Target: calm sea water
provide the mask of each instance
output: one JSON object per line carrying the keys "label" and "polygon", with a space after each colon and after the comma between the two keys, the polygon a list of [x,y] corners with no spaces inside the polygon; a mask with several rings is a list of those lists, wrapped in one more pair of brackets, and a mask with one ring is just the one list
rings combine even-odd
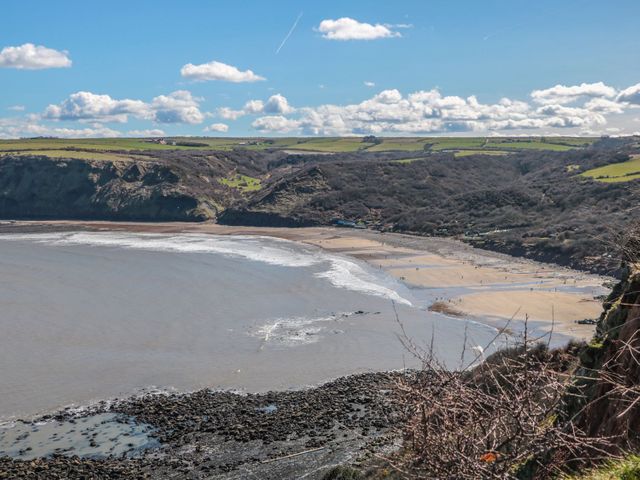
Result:
{"label": "calm sea water", "polygon": [[0,235],[0,418],[26,417],[72,404],[78,405],[131,394],[150,388],[189,390],[206,387],[257,391],[303,387],[351,373],[416,366],[416,361],[400,342],[401,329],[393,311],[393,301],[407,335],[420,345],[428,345],[433,333],[439,357],[454,367],[459,361],[467,324],[467,337],[472,344],[485,345],[495,334],[494,328],[425,312],[409,290],[390,277],[355,260],[291,242],[271,238],[190,234],[172,235],[96,232]]}

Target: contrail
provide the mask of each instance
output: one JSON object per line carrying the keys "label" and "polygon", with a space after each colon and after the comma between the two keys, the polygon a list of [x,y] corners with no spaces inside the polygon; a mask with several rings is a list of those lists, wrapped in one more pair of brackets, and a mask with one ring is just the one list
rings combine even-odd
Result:
{"label": "contrail", "polygon": [[280,44],[275,53],[277,55],[282,48],[285,44],[297,26],[297,25],[303,14],[303,12],[300,12],[300,13],[293,24],[291,28]]}
{"label": "contrail", "polygon": [[483,37],[483,41],[486,41],[495,36],[503,33],[520,27],[520,26],[521,25],[517,24],[515,25],[509,26],[499,29],[496,31],[492,33],[488,34]]}

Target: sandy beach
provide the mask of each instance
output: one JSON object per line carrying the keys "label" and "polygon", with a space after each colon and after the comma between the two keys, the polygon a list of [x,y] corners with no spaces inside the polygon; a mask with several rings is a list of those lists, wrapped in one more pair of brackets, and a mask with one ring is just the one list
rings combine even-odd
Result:
{"label": "sandy beach", "polygon": [[603,293],[602,285],[611,279],[548,264],[541,263],[474,248],[454,239],[422,237],[362,230],[324,227],[296,228],[245,227],[227,226],[210,223],[158,223],[51,221],[22,221],[2,224],[0,231],[62,229],[121,230],[154,233],[207,233],[219,235],[251,235],[270,236],[314,245],[331,252],[355,257],[385,271],[409,286],[437,295],[439,289],[460,292],[454,295],[432,297],[433,310],[500,326],[511,319],[511,326],[521,325],[527,318],[543,331],[553,330],[558,333],[578,339],[588,339],[593,335],[594,326],[575,323],[582,319],[596,319],[601,311],[601,302],[595,298]]}

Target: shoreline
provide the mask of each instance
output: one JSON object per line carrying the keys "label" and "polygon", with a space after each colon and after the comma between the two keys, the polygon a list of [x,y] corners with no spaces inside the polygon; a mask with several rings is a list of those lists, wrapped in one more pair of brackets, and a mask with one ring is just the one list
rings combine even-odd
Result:
{"label": "shoreline", "polygon": [[[402,424],[401,413],[393,400],[393,386],[402,379],[415,375],[414,370],[351,374],[299,389],[253,393],[206,389],[188,392],[168,392],[133,395],[101,402],[83,409],[66,409],[27,420],[20,420],[33,438],[43,438],[38,422],[55,423],[62,434],[45,438],[45,444],[55,445],[60,437],[74,445],[56,456],[36,459],[0,457],[0,474],[22,476],[79,472],[127,478],[135,476],[157,479],[176,474],[204,478],[234,480],[253,476],[263,478],[320,478],[335,465],[368,466],[398,446],[398,426]],[[571,316],[602,309],[599,302],[579,302],[589,296],[589,288],[600,288],[598,282],[609,279],[556,266],[477,249],[456,240],[324,227],[298,228],[229,227],[212,224],[201,224],[38,221],[28,222],[0,223],[0,233],[43,233],[55,231],[125,231],[139,233],[184,233],[269,236],[314,246],[329,252],[353,257],[400,280],[433,306],[438,302],[446,307],[445,311],[430,310],[453,319],[475,321],[498,328],[506,323],[515,301],[531,306],[556,293],[565,304],[583,307],[577,310],[559,309],[554,331],[568,337],[589,338],[595,326],[574,324]],[[89,445],[107,451],[111,448],[125,455],[94,458],[86,457],[87,439],[98,438],[97,442]],[[149,427],[154,445],[145,448],[144,440],[121,430]],[[550,327],[543,311],[531,316],[532,328],[544,330]],[[104,414],[116,414],[124,426],[113,433],[117,421],[99,421]],[[440,290],[454,291],[450,298],[439,298]],[[15,441],[20,441],[23,431],[14,433]],[[506,307],[503,299],[512,298]]]}
{"label": "shoreline", "polygon": [[[16,443],[28,443],[32,437],[53,447],[66,440],[65,448],[53,456],[37,457],[24,450],[24,458],[0,457],[0,477],[24,478],[41,473],[67,475],[71,473],[100,473],[109,478],[143,478],[160,479],[188,473],[191,478],[244,479],[248,473],[257,478],[302,478],[319,479],[335,465],[369,465],[376,456],[391,451],[397,446],[398,426],[402,424],[402,409],[394,401],[393,389],[396,382],[413,378],[414,372],[379,372],[345,376],[308,389],[250,394],[206,389],[188,393],[151,394],[118,400],[83,412],[63,411],[23,424],[23,428],[12,436]],[[148,433],[136,434],[133,430],[114,432],[118,425],[134,425]],[[104,452],[119,451],[118,455],[85,456],[90,447]],[[57,429],[55,434],[46,428],[53,423]],[[105,415],[115,416],[105,421]]]}
{"label": "shoreline", "polygon": [[[383,233],[375,231],[329,227],[261,227],[229,226],[212,223],[79,221],[72,220],[34,221],[0,222],[0,234],[12,232],[19,233],[80,230],[167,234],[190,233],[226,235],[268,236],[318,247],[326,251],[355,258],[390,275],[420,295],[431,311],[442,314],[450,318],[473,320],[495,328],[522,326],[526,320],[542,333],[552,331],[568,339],[590,340],[595,330],[595,325],[577,324],[577,320],[598,318],[602,310],[601,301],[594,299],[609,292],[603,285],[615,279],[488,250],[482,250],[452,238],[422,237],[398,233]],[[460,294],[454,295],[440,291],[446,289]]]}

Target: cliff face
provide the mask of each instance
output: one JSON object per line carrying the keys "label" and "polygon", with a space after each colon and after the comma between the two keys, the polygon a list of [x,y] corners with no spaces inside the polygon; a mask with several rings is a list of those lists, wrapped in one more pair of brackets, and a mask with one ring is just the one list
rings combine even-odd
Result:
{"label": "cliff face", "polygon": [[180,172],[166,165],[144,161],[99,161],[68,159],[54,159],[42,156],[5,156],[0,159],[0,216],[7,218],[25,219],[34,218],[104,219],[115,220],[200,221],[215,217],[218,210],[211,199],[194,195],[192,188],[186,188]]}
{"label": "cliff face", "polygon": [[[2,155],[0,159],[0,218],[99,219],[161,221],[196,221],[216,219],[219,223],[264,226],[297,226],[330,225],[337,219],[361,222],[371,228],[434,236],[457,236],[479,247],[606,274],[619,274],[616,247],[600,240],[624,231],[637,215],[634,209],[640,201],[640,180],[607,183],[581,177],[575,172],[627,159],[627,154],[597,148],[570,152],[523,152],[505,156],[473,155],[462,159],[446,153],[433,153],[416,160],[385,154],[380,158],[364,153],[294,156],[278,151],[252,151],[178,150],[99,152],[104,161],[53,158],[37,155]],[[93,159],[93,151],[81,150],[81,154]]]}
{"label": "cliff face", "polygon": [[584,178],[576,174],[576,168],[584,170],[613,161],[622,161],[628,157],[614,152],[590,151],[551,153],[527,152],[501,157],[482,155],[459,158],[445,154],[431,155],[419,160],[345,160],[339,155],[314,163],[296,165],[263,183],[263,189],[221,216],[220,223],[263,225],[326,225],[337,219],[361,222],[373,228],[433,236],[458,236],[479,247],[606,274],[617,274],[618,263],[615,248],[601,241],[610,233],[623,231],[634,217],[633,209],[640,200],[640,181],[606,183]]}
{"label": "cliff face", "polygon": [[640,268],[635,264],[626,269],[626,274],[622,281],[617,285],[605,303],[605,310],[599,322],[596,337],[583,353],[581,359],[582,366],[577,375],[593,379],[584,383],[587,388],[588,397],[591,401],[579,418],[579,424],[589,435],[611,437],[614,443],[624,450],[640,448]]}
{"label": "cliff face", "polygon": [[329,190],[326,180],[321,167],[313,166],[296,174],[296,182],[292,182],[287,178],[281,178],[253,197],[249,207],[243,206],[226,210],[219,218],[220,223],[236,225],[299,227],[331,223],[331,213],[318,210],[315,216],[306,215],[305,207],[313,203],[313,198],[320,193]]}

